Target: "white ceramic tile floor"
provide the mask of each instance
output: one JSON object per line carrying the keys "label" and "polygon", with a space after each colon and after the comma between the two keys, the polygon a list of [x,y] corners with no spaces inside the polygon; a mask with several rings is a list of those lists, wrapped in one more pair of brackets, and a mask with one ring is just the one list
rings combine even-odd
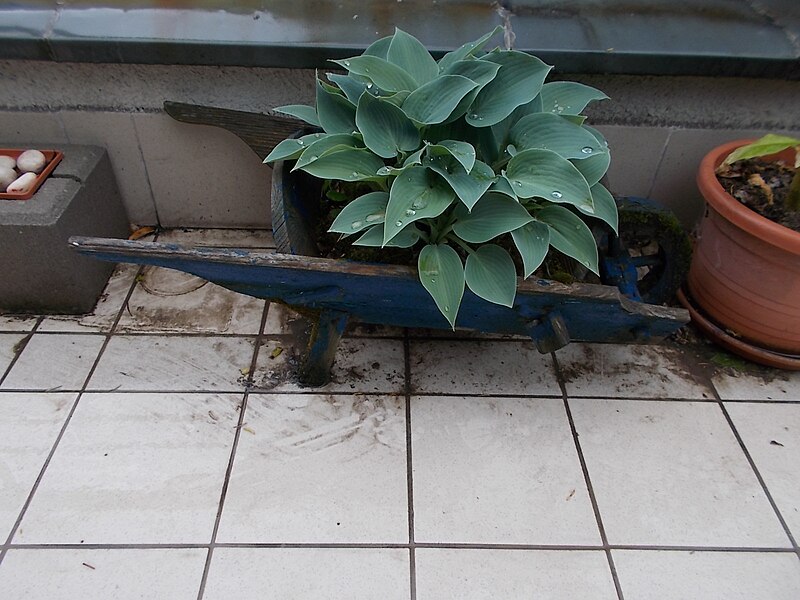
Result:
{"label": "white ceramic tile floor", "polygon": [[108,544],[205,543],[211,535],[238,417],[237,410],[242,395],[176,394],[84,394],[81,399],[13,541],[17,543]]}
{"label": "white ceramic tile floor", "polygon": [[783,371],[770,370],[767,377],[753,375],[746,373],[719,373],[713,379],[713,384],[722,400],[739,400],[800,401],[800,373]]}
{"label": "white ceramic tile floor", "polygon": [[717,403],[708,403],[583,399],[570,402],[583,452],[610,543],[667,546],[790,547],[790,543],[723,415]]}
{"label": "white ceramic tile floor", "polygon": [[425,341],[412,340],[410,346],[410,361],[413,374],[412,389],[415,393],[426,394],[436,393],[514,395],[546,396],[551,395],[561,397],[561,393],[550,356],[539,354],[532,342],[500,341],[467,341],[463,340]]}
{"label": "white ceramic tile floor", "polygon": [[651,398],[677,398],[698,399],[711,398],[712,394],[709,386],[699,381],[687,368],[687,362],[680,360],[679,352],[673,348],[632,345],[571,344],[555,353],[570,397]]}
{"label": "white ceramic tile floor", "polygon": [[36,333],[30,338],[0,387],[4,389],[47,390],[55,391],[80,390],[86,380],[106,337],[99,335],[62,334]]}
{"label": "white ceramic tile floor", "polygon": [[800,486],[800,405],[772,404],[728,403],[727,408],[734,423],[758,469],[795,538],[800,540],[800,496],[797,492]]}
{"label": "white ceramic tile floor", "polygon": [[243,375],[249,371],[253,353],[253,341],[247,338],[229,337],[173,337],[151,336],[114,336],[109,343],[88,385],[88,390],[112,391],[116,389],[129,390],[210,390],[231,391],[243,388]]}
{"label": "white ceramic tile floor", "polygon": [[[359,599],[417,600],[520,598],[785,600],[800,598],[800,557],[775,510],[798,539],[800,496],[800,378],[772,371],[721,372],[680,345],[640,346],[570,344],[554,357],[538,355],[531,342],[458,336],[427,339],[428,332],[355,328],[341,344],[330,385],[311,391],[295,382],[304,321],[289,322],[271,306],[264,335],[258,333],[262,310],[236,312],[252,300],[187,302],[136,292],[130,314],[121,301],[139,284],[118,274],[93,316],[52,319],[0,317],[0,418],[0,596],[4,599],[252,598]],[[161,233],[164,241],[271,248],[264,232],[192,230]],[[721,397],[777,508],[773,508],[714,392]],[[160,286],[179,287],[188,280],[162,269]],[[17,345],[30,330],[35,332],[24,349]],[[85,393],[78,392],[95,364]],[[206,302],[214,307],[210,314],[197,308]]]}
{"label": "white ceramic tile floor", "polygon": [[418,600],[437,600],[448,598],[463,600],[526,600],[532,598],[546,598],[550,600],[615,600],[617,596],[606,556],[603,551],[558,551],[534,550],[421,548],[416,551],[416,583]]}
{"label": "white ceramic tile floor", "polygon": [[526,398],[470,398],[426,396],[412,398],[411,413],[414,461],[415,539],[420,542],[448,542],[452,543],[598,545],[601,541],[562,400]]}
{"label": "white ceramic tile floor", "polygon": [[36,480],[77,396],[73,393],[32,393],[0,392],[0,540],[6,540]]}
{"label": "white ceramic tile floor", "polygon": [[408,541],[405,400],[396,396],[276,394],[250,394],[238,449],[219,530],[218,541],[238,543],[402,543]]}
{"label": "white ceramic tile floor", "polygon": [[197,549],[166,550],[162,549],[58,549],[36,550],[16,549],[9,552],[0,568],[0,587],[4,598],[32,600],[62,600],[89,599],[138,600],[145,599],[196,600],[207,551]]}
{"label": "white ceramic tile floor", "polygon": [[20,342],[25,339],[25,335],[10,333],[0,333],[0,377],[7,370],[18,351]]}
{"label": "white ceramic tile floor", "polygon": [[339,599],[356,600],[406,600],[410,597],[409,572],[409,554],[407,550],[350,548],[346,549],[295,548],[291,549],[255,548],[221,548],[214,551],[203,600],[259,600],[263,598],[317,600]]}
{"label": "white ceramic tile floor", "polygon": [[800,562],[795,554],[771,554],[719,552],[612,551],[626,600],[693,600],[796,600],[800,595]]}

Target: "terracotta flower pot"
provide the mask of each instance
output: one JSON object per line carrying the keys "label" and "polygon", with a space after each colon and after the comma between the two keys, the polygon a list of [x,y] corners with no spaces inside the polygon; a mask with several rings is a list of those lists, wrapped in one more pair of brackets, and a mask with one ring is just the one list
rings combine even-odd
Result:
{"label": "terracotta flower pot", "polygon": [[[701,224],[688,277],[688,290],[696,306],[720,327],[728,330],[736,344],[723,344],[741,353],[741,347],[755,346],[748,357],[759,361],[759,352],[768,356],[773,353],[800,356],[800,233],[766,219],[743,205],[725,191],[716,178],[714,170],[730,152],[752,140],[740,140],[717,147],[703,158],[696,180],[707,204],[706,213]],[[793,152],[768,157],[793,160]],[[772,365],[794,368],[791,364],[776,364]]]}

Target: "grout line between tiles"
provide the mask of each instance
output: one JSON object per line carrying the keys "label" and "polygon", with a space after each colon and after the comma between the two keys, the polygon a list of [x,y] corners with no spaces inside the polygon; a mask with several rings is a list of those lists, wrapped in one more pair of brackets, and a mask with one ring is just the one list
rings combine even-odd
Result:
{"label": "grout line between tiles", "polygon": [[411,416],[411,392],[412,388],[411,377],[410,343],[407,328],[404,333],[404,374],[406,434],[407,491],[408,524],[409,544],[409,578],[410,600],[416,600],[416,562],[415,539],[414,510],[413,475],[413,466]]}
{"label": "grout line between tiles", "polygon": [[23,338],[19,341],[15,347],[18,348],[7,367],[0,377],[0,387],[2,385],[21,355],[25,348],[36,332],[43,320],[43,317],[40,317],[29,332],[24,332],[25,334]]}
{"label": "grout line between tiles", "polygon": [[588,470],[587,464],[583,453],[578,434],[570,407],[564,379],[554,351],[551,355],[559,386],[561,388],[563,405],[565,410],[574,444],[576,450],[594,514],[614,585],[619,600],[624,600],[623,592],[612,554],[608,544],[608,540]]}
{"label": "grout line between tiles", "polygon": [[[127,293],[124,301],[119,309],[111,327],[104,340],[84,381],[56,438],[47,456],[8,536],[0,552],[0,567],[5,558],[13,538],[16,534],[52,459],[78,406],[83,394],[101,359],[109,343],[115,329],[121,318],[124,309],[134,289],[133,283]],[[43,319],[40,319],[34,328],[35,331]],[[141,272],[141,266],[137,273]]]}
{"label": "grout line between tiles", "polygon": [[[197,599],[202,600],[205,592],[210,568],[225,502],[229,486],[242,429],[245,424],[244,420],[249,396],[249,389],[245,389],[240,408],[238,421],[235,430],[234,437],[221,491],[211,539],[198,591]],[[259,351],[261,346],[262,333],[259,333],[256,339],[246,382],[251,385],[257,365]],[[259,332],[263,332],[268,315],[270,302],[265,302],[260,323]],[[251,387],[247,384],[246,388]]]}
{"label": "grout line between tiles", "polygon": [[[212,548],[239,549],[416,549],[479,550],[538,551],[579,552],[586,551],[603,552],[609,550],[624,550],[650,552],[704,552],[727,553],[795,554],[794,548],[758,547],[695,546],[655,546],[628,544],[590,545],[509,544],[454,543],[442,542],[388,543],[320,543],[282,542],[260,543],[216,542]],[[192,543],[134,543],[130,544],[118,543],[105,544],[99,543],[29,543],[15,544],[7,544],[8,550],[68,550],[72,549],[93,550],[185,549],[211,549],[213,544]]]}

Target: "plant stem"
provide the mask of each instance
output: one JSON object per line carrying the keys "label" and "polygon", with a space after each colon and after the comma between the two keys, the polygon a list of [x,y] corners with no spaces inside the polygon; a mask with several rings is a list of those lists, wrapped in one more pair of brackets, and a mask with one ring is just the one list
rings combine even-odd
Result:
{"label": "plant stem", "polygon": [[476,252],[471,248],[461,239],[454,235],[446,235],[446,239],[455,243],[458,245],[470,254],[474,254]]}
{"label": "plant stem", "polygon": [[509,155],[502,158],[496,162],[491,165],[492,170],[496,173],[501,169],[511,160],[512,156]]}

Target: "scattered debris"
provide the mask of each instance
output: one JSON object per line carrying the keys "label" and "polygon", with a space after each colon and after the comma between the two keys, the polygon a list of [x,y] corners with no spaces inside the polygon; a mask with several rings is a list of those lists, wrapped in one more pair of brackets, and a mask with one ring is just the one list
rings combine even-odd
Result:
{"label": "scattered debris", "polygon": [[250,368],[249,367],[245,367],[240,369],[240,373],[244,376],[250,375],[249,374],[250,372]]}
{"label": "scattered debris", "polygon": [[84,562],[83,561],[82,565],[92,570],[96,570],[96,567],[88,563]]}
{"label": "scattered debris", "polygon": [[576,492],[576,489],[572,489],[566,498],[566,502],[567,501],[571,500],[574,496]]}
{"label": "scattered debris", "polygon": [[243,429],[243,430],[253,435],[255,435],[255,431],[252,428],[245,426],[241,428]]}
{"label": "scattered debris", "polygon": [[218,421],[219,419],[219,417],[211,410],[208,411],[208,416],[214,421]]}
{"label": "scattered debris", "polygon": [[280,346],[278,346],[270,353],[269,358],[272,360],[276,359],[279,356],[283,353],[283,348]]}
{"label": "scattered debris", "polygon": [[775,440],[771,440],[770,443],[772,445],[783,447],[785,445]]}
{"label": "scattered debris", "polygon": [[129,236],[128,240],[138,240],[148,235],[152,234],[156,232],[156,228],[151,226],[147,226],[145,227],[141,227],[137,229]]}

